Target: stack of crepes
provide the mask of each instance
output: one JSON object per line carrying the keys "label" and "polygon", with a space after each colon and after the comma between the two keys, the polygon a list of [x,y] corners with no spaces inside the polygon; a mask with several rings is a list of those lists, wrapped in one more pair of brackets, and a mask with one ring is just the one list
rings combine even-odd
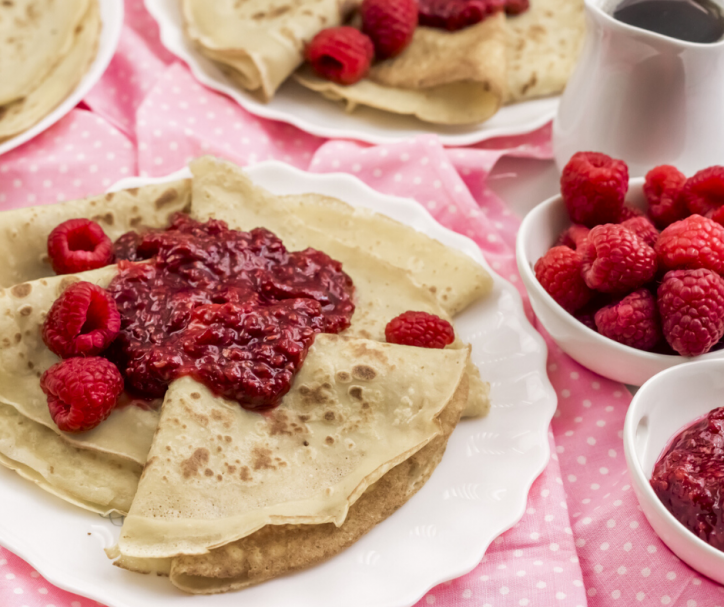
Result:
{"label": "stack of crepes", "polygon": [[37,123],[54,109],[72,92],[92,63],[96,55],[101,27],[100,11],[97,0],[14,0],[10,2],[0,2],[0,142],[22,133]]}
{"label": "stack of crepes", "polygon": [[419,26],[407,50],[397,57],[374,64],[366,78],[350,86],[340,85],[319,77],[307,66],[302,66],[305,45],[322,29],[340,25],[351,15],[360,0],[252,0],[242,3],[231,0],[179,0],[182,5],[186,33],[202,53],[217,63],[232,80],[246,90],[258,92],[264,100],[270,100],[279,86],[293,74],[297,81],[331,99],[343,101],[349,111],[360,105],[417,117],[423,121],[446,125],[469,124],[481,122],[493,116],[502,105],[562,92],[578,57],[584,33],[583,0],[531,0],[529,10],[518,16],[506,17],[502,12],[473,26],[454,32]]}
{"label": "stack of crepes", "polygon": [[[177,587],[192,593],[214,593],[248,586],[319,562],[343,550],[408,500],[427,480],[442,456],[449,436],[462,415],[476,416],[488,413],[488,387],[470,360],[470,349],[458,339],[443,351],[385,343],[385,323],[406,310],[422,310],[448,319],[491,291],[492,277],[469,257],[386,217],[315,194],[277,197],[253,185],[238,167],[206,157],[192,162],[193,179],[146,187],[55,205],[0,213],[0,247],[12,252],[0,273],[0,373],[0,461],[53,494],[95,512],[127,514],[118,547],[111,555],[119,566],[136,571],[166,573]],[[277,409],[262,416],[214,395],[190,377],[174,381],[159,407],[118,406],[106,421],[90,432],[67,436],[53,424],[38,380],[42,372],[58,360],[42,342],[39,330],[49,307],[67,285],[81,279],[106,287],[118,271],[116,265],[72,276],[52,276],[45,251],[48,232],[65,219],[84,216],[98,221],[112,240],[131,228],[165,227],[174,211],[188,211],[195,219],[223,218],[233,228],[245,230],[263,226],[278,234],[290,251],[314,247],[340,261],[355,285],[355,310],[350,327],[339,335],[319,334],[291,388]]]}

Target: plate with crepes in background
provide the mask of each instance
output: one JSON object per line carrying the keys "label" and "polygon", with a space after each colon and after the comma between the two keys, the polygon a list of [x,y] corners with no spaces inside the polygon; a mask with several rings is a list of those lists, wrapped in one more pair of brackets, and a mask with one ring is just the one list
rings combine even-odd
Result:
{"label": "plate with crepes in background", "polygon": [[[490,386],[491,411],[483,418],[461,420],[451,437],[440,465],[423,487],[401,508],[344,551],[314,567],[235,592],[193,599],[182,595],[165,578],[136,574],[112,566],[102,551],[117,543],[121,521],[99,517],[53,497],[6,469],[0,469],[0,487],[14,498],[0,502],[0,543],[26,560],[53,584],[114,607],[171,607],[196,601],[212,607],[224,607],[243,603],[255,607],[289,607],[309,603],[324,607],[376,605],[401,607],[413,604],[434,585],[473,570],[494,538],[514,525],[523,514],[530,485],[549,461],[548,428],[556,406],[556,397],[546,375],[546,344],[526,319],[517,289],[491,271],[474,242],[442,227],[416,202],[379,194],[350,175],[306,173],[275,161],[252,166],[245,172],[253,182],[279,196],[314,192],[383,214],[469,256],[489,272],[493,280],[491,292],[454,317],[454,327],[460,339],[472,345],[471,359]],[[133,178],[116,185],[118,189],[160,184],[190,176],[187,171],[160,179]],[[174,201],[164,193],[157,200],[167,206]]]}
{"label": "plate with crepes in background", "polygon": [[[115,0],[73,0],[67,3],[39,2],[35,8],[41,15],[19,34],[16,24],[12,26],[13,35],[18,37],[18,47],[6,49],[6,65],[0,60],[0,72],[12,74],[13,78],[6,78],[0,88],[0,154],[7,152],[30,140],[50,127],[73,109],[103,75],[115,52],[123,26],[124,12],[123,3]],[[28,0],[20,0],[0,8],[0,31],[12,18],[14,24],[27,22],[27,17],[10,14],[27,10]],[[54,36],[49,33],[49,29],[54,29]]]}
{"label": "plate with crepes in background", "polygon": [[[451,50],[455,67],[469,65],[472,72],[482,71],[483,80],[474,92],[463,90],[464,80],[445,87],[434,87],[439,98],[427,114],[435,114],[442,106],[442,114],[449,114],[447,105],[452,104],[451,112],[476,115],[483,104],[500,108],[485,112],[486,120],[469,124],[421,120],[416,117],[420,106],[429,103],[432,88],[413,92],[404,88],[433,78],[444,79],[451,70],[441,59],[428,69],[436,74],[416,73],[406,63],[417,63],[404,54],[392,61],[400,62],[387,77],[402,85],[379,87],[365,79],[351,87],[340,87],[318,78],[305,65],[292,75],[302,58],[286,57],[286,62],[272,58],[267,67],[262,44],[258,52],[229,50],[223,64],[220,51],[204,51],[191,40],[185,27],[181,0],[145,0],[146,7],[159,24],[162,43],[171,52],[184,61],[202,84],[227,95],[252,114],[289,123],[307,132],[322,137],[355,139],[377,144],[393,142],[424,134],[437,134],[444,145],[455,146],[468,145],[494,137],[530,132],[552,120],[557,110],[560,94],[575,63],[583,34],[582,2],[563,0],[532,0],[530,12],[514,17],[497,16],[470,28],[470,35]],[[301,38],[294,43],[297,48],[313,35],[318,23],[330,24],[330,15],[320,15],[315,24],[279,24],[279,31],[271,37],[282,38],[290,31]],[[421,56],[429,55],[447,33],[421,27],[432,34],[431,47],[418,50]],[[230,19],[222,19],[224,35],[232,36],[239,26]],[[231,64],[246,70],[249,56],[253,58],[250,78],[243,77]],[[231,11],[230,3],[221,0],[219,14]],[[273,58],[281,54],[275,43],[268,53]],[[396,113],[376,108],[387,106],[400,107]],[[250,27],[248,39],[255,40],[259,33]],[[253,6],[245,4],[238,10],[250,12]],[[491,39],[479,44],[478,39],[489,35]],[[314,6],[338,5],[332,1]],[[470,98],[457,104],[450,100]],[[206,12],[210,5],[198,4]],[[486,64],[479,71],[478,62]],[[467,54],[475,54],[471,62]]]}

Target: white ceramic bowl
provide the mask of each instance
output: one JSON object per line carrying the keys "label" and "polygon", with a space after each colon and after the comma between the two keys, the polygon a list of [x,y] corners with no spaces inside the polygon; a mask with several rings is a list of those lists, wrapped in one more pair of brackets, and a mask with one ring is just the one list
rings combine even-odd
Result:
{"label": "white ceramic bowl", "polygon": [[664,449],[677,434],[713,409],[722,406],[721,394],[724,390],[724,360],[710,360],[690,363],[666,370],[645,383],[636,394],[628,410],[625,422],[623,439],[625,456],[635,492],[643,512],[655,532],[676,555],[690,566],[719,583],[724,585],[724,552],[717,550],[696,536],[680,523],[663,505],[654,492],[649,482],[655,464]]}
{"label": "white ceramic bowl", "polygon": [[[524,219],[518,234],[516,246],[517,264],[536,316],[554,340],[565,352],[582,365],[605,377],[631,385],[639,386],[659,372],[674,366],[694,360],[724,359],[724,350],[718,350],[696,357],[687,357],[646,352],[617,343],[588,328],[563,309],[543,288],[538,281],[533,270],[534,263],[552,247],[559,236],[571,223],[560,195],[551,198],[535,207]],[[643,177],[630,180],[626,200],[629,205],[646,210],[646,201],[642,191]]]}

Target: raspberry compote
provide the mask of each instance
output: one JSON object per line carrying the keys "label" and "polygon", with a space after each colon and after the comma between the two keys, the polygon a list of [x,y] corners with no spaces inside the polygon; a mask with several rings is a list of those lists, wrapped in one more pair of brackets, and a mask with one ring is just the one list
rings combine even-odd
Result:
{"label": "raspberry compote", "polygon": [[[348,327],[354,310],[352,279],[342,271],[342,264],[311,248],[298,252],[288,252],[278,237],[262,227],[246,232],[229,229],[225,222],[216,220],[201,223],[177,214],[168,230],[124,234],[115,245],[120,271],[108,288],[121,314],[121,332],[108,355],[118,366],[125,379],[126,389],[134,395],[150,399],[162,396],[171,380],[189,375],[218,395],[237,401],[248,410],[264,410],[274,407],[287,392],[318,332],[337,333]],[[149,263],[130,263],[149,258]]]}
{"label": "raspberry compote", "polygon": [[724,407],[712,411],[706,416],[678,434],[654,467],[651,484],[655,492],[666,508],[685,526],[700,538],[719,550],[724,550]]}

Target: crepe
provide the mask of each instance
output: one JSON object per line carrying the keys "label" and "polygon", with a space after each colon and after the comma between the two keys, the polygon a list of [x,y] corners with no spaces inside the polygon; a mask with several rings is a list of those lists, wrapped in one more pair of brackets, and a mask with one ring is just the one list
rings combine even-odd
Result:
{"label": "crepe", "polygon": [[0,271],[0,287],[7,287],[49,276],[54,274],[47,257],[47,238],[51,231],[62,222],[75,218],[88,218],[98,222],[113,242],[124,233],[142,226],[158,228],[167,227],[171,214],[190,208],[191,183],[188,179],[162,184],[155,184],[58,204],[32,207],[0,212],[0,249],[6,252]]}
{"label": "crepe", "polygon": [[496,113],[506,96],[506,60],[505,17],[499,14],[473,26],[454,32],[420,26],[415,31],[412,42],[399,56],[378,63],[372,66],[367,77],[350,86],[339,85],[318,76],[307,66],[295,74],[295,78],[303,85],[331,99],[344,101],[349,112],[360,104],[400,114],[412,115],[424,121],[444,125],[470,124],[486,120]]}
{"label": "crepe", "polygon": [[90,0],[15,0],[0,3],[0,107],[28,95],[49,73],[60,60],[67,55],[74,43],[75,31],[88,11]]}
{"label": "crepe", "polygon": [[125,515],[130,508],[142,470],[140,464],[92,450],[79,448],[66,441],[47,427],[22,416],[14,407],[0,403],[0,463],[47,491],[72,504],[105,516],[115,512]]}
{"label": "crepe", "polygon": [[[247,231],[263,225],[276,233],[291,251],[314,247],[341,261],[357,287],[359,299],[351,327],[344,331],[346,335],[386,341],[384,329],[389,320],[409,310],[423,311],[448,319],[448,311],[460,311],[476,298],[488,293],[492,287],[492,279],[486,271],[466,255],[443,246],[427,236],[391,220],[317,195],[278,197],[254,185],[239,168],[231,163],[204,157],[191,163],[193,178],[193,216],[202,221],[213,217],[225,220],[233,228]],[[470,377],[470,402],[465,411],[466,418],[486,415],[489,409],[489,386],[481,380],[476,366],[469,362],[467,370]],[[355,234],[355,221],[358,216],[361,221]],[[458,339],[451,347],[464,347]],[[367,251],[374,253],[375,263]],[[341,242],[358,245],[351,247]]]}
{"label": "crepe", "polygon": [[235,403],[217,397],[189,377],[174,382],[166,395],[158,430],[137,493],[119,538],[119,548],[122,555],[139,558],[164,558],[185,554],[202,554],[255,532],[265,525],[343,523],[350,507],[371,484],[441,433],[437,417],[453,397],[463,377],[468,351],[417,348],[321,334],[317,337],[291,389],[278,408],[265,415],[244,410]]}
{"label": "crepe", "polygon": [[508,103],[562,93],[579,56],[585,32],[583,9],[583,0],[531,0],[530,9],[520,15],[507,20],[507,45]]}
{"label": "crepe", "polygon": [[243,2],[236,0],[180,0],[186,33],[204,55],[234,70],[236,80],[244,89],[257,92],[267,101],[272,98],[276,90],[303,61],[304,46],[322,29],[340,25],[357,0],[247,0]]}
{"label": "crepe", "polygon": [[[101,28],[100,11],[96,0],[86,2],[87,8],[85,16],[73,29],[72,45],[68,52],[60,58],[47,75],[22,97],[5,105],[0,107],[0,141],[10,138],[28,129],[43,118],[65,99],[80,81],[95,57]],[[71,11],[77,3],[73,1]],[[55,5],[63,4],[56,0]]]}

